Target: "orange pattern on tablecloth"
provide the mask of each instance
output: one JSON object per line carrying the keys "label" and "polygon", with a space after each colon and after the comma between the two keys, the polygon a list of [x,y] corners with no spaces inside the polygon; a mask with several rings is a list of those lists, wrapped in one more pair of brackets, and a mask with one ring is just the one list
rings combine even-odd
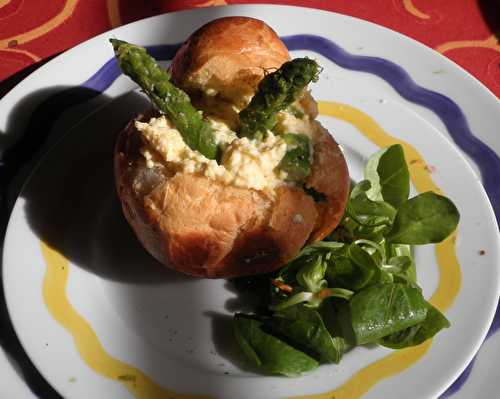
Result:
{"label": "orange pattern on tablecloth", "polygon": [[229,4],[224,0],[208,0],[208,1],[196,5],[196,7],[200,7],[217,6],[221,6]]}
{"label": "orange pattern on tablecloth", "polygon": [[8,47],[10,42],[14,41],[18,44],[22,44],[28,42],[33,39],[37,38],[54,29],[58,26],[62,24],[67,18],[71,16],[79,0],[67,0],[65,3],[63,8],[60,13],[45,23],[29,31],[14,35],[5,39],[0,40],[0,48],[4,48]]}
{"label": "orange pattern on tablecloth", "polygon": [[1,8],[8,4],[8,2],[9,4],[11,0],[0,0],[0,8]]}
{"label": "orange pattern on tablecloth", "polygon": [[413,15],[418,18],[423,19],[429,19],[430,17],[429,15],[422,12],[416,8],[413,4],[412,0],[403,0],[403,4],[406,10]]}
{"label": "orange pattern on tablecloth", "polygon": [[40,57],[37,56],[26,50],[11,48],[0,48],[0,52],[9,52],[21,54],[25,55],[35,62],[37,62],[41,60]]}
{"label": "orange pattern on tablecloth", "polygon": [[107,0],[107,7],[109,20],[112,27],[114,28],[119,26],[122,25],[121,17],[120,12],[119,0]]}
{"label": "orange pattern on tablecloth", "polygon": [[20,70],[29,66],[35,62],[39,61],[39,57],[29,52],[18,49],[0,49],[0,75],[4,74],[10,70],[15,68]]}
{"label": "orange pattern on tablecloth", "polygon": [[448,42],[436,47],[436,51],[443,53],[450,50],[466,48],[473,47],[485,48],[494,50],[500,52],[500,46],[499,41],[495,35],[493,35],[488,38],[484,40],[472,40],[454,41]]}

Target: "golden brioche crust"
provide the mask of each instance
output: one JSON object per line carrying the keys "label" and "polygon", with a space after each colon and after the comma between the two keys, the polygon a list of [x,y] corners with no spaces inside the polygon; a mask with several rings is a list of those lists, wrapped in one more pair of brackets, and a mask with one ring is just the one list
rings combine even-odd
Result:
{"label": "golden brioche crust", "polygon": [[316,226],[309,240],[311,242],[322,240],[338,225],[343,216],[349,193],[350,181],[347,165],[343,154],[339,146],[327,130],[318,123],[317,126],[321,132],[317,141],[314,146],[314,156],[311,173],[305,181],[305,185],[326,196],[326,200],[322,202],[317,202],[319,214]]}
{"label": "golden brioche crust", "polygon": [[142,143],[134,124],[130,123],[119,135],[115,147],[115,175],[117,192],[122,204],[124,215],[145,248],[160,262],[178,271],[195,276],[212,278],[219,277],[232,277],[273,271],[294,257],[307,241],[317,223],[318,211],[313,199],[300,189],[284,185],[277,188],[275,198],[268,197],[264,192],[223,185],[203,176],[187,173],[170,174],[160,167],[148,168],[140,150]]}
{"label": "golden brioche crust", "polygon": [[282,64],[291,58],[286,47],[275,32],[266,24],[260,20],[246,17],[225,17],[213,21],[203,26],[192,34],[176,54],[171,65],[172,80],[191,95],[199,91],[216,93],[226,100],[239,104],[254,93],[266,70],[278,69]]}

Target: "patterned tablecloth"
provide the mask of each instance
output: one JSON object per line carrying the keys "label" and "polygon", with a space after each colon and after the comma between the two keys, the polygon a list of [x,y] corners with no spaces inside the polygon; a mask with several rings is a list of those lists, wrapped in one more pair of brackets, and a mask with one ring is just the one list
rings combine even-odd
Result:
{"label": "patterned tablecloth", "polygon": [[[368,0],[273,0],[266,3],[304,6],[332,11],[361,18],[393,29],[417,40],[445,55],[464,68],[500,97],[500,44],[498,38],[500,23],[500,6],[497,0]],[[150,0],[146,1],[128,0],[55,0],[46,1],[28,0],[0,0],[0,82],[10,78],[4,85],[10,87],[27,73],[12,76],[25,68],[38,63],[75,45],[109,29],[149,16],[167,12],[198,7],[223,6],[227,4],[265,3],[261,1],[229,0]]]}
{"label": "patterned tablecloth", "polygon": [[[500,98],[500,0],[277,0],[264,2],[256,0],[85,0],[0,0],[0,98],[17,83],[50,58],[96,35],[118,26],[150,16],[178,10],[234,4],[264,3],[303,6],[331,11],[356,17],[379,24],[413,38],[448,57],[469,72]],[[0,346],[15,347],[15,357],[30,391],[40,397],[59,397],[39,374],[22,351],[5,312],[0,299]],[[1,375],[11,372],[0,350],[0,375],[10,381],[8,385],[26,397],[28,390],[19,385],[18,377]],[[449,397],[459,389],[470,373],[473,362],[441,398]],[[500,315],[498,310],[490,334],[500,328]]]}

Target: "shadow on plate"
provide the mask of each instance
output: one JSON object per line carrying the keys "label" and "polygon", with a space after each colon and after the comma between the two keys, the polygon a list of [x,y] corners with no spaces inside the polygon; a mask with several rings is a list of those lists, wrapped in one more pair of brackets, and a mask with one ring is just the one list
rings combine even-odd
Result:
{"label": "shadow on plate", "polygon": [[[57,86],[32,93],[19,101],[10,113],[5,132],[0,132],[0,147],[5,149],[2,154],[0,177],[2,190],[1,197],[1,228],[3,237],[12,206],[24,182],[45,152],[69,130],[90,112],[89,106],[95,109],[103,105],[108,99],[99,92],[81,87],[69,87]],[[36,396],[47,398],[60,398],[59,394],[48,384],[31,362],[18,339],[8,315],[2,284],[0,290],[0,344],[6,352],[13,367]],[[87,106],[77,106],[84,101]]]}
{"label": "shadow on plate", "polygon": [[[31,175],[30,182],[19,196],[24,200],[24,208],[29,225],[40,239],[66,256],[72,263],[106,279],[143,284],[154,284],[183,281],[189,278],[167,270],[146,253],[134,236],[123,216],[114,189],[112,162],[114,135],[140,110],[150,106],[143,96],[136,92],[129,93],[111,102],[110,98],[92,90],[81,88],[54,87],[34,93],[23,99],[17,104],[9,118],[6,137],[19,139],[3,153],[1,169],[2,187],[8,187],[10,191],[2,193],[3,226],[4,230],[15,200],[27,178]],[[0,344],[8,355],[9,361],[35,395],[45,398],[60,398],[59,394],[49,385],[32,363],[17,337],[8,315],[2,286],[0,290]],[[98,252],[101,262],[92,262]],[[9,145],[5,139],[1,146]]]}
{"label": "shadow on plate", "polygon": [[[108,102],[109,98],[94,90],[82,87],[76,87],[56,86],[34,92],[19,101],[14,107],[8,117],[6,131],[0,133],[0,148],[5,149],[2,153],[1,164],[2,202],[6,215],[10,210],[23,184],[35,166],[44,154],[74,126],[91,113]],[[3,191],[8,187],[8,192]]]}
{"label": "shadow on plate", "polygon": [[122,214],[120,204],[116,197],[113,174],[113,150],[115,134],[140,110],[146,109],[151,105],[140,93],[132,92],[120,97],[96,111],[71,129],[71,133],[62,140],[45,158],[21,196],[25,201],[25,210],[29,224],[41,240],[56,249],[72,263],[106,279],[142,284],[152,284],[182,281],[189,278],[167,270],[150,256],[137,241]]}

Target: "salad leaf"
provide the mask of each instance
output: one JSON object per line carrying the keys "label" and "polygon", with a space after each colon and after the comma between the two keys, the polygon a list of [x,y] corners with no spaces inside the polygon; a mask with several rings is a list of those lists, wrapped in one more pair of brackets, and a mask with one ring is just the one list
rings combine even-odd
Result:
{"label": "salad leaf", "polygon": [[338,288],[322,288],[319,292],[315,293],[305,291],[301,291],[285,299],[270,305],[269,308],[275,311],[282,311],[295,305],[303,303],[306,306],[312,308],[319,308],[323,303],[325,299],[333,297],[349,300],[353,296],[354,292],[348,289]]}
{"label": "salad leaf", "polygon": [[443,328],[447,328],[451,325],[446,318],[440,311],[430,304],[428,304],[427,315],[424,321],[406,329],[392,334],[382,338],[379,343],[387,347],[395,349],[400,349],[421,344],[422,343],[436,334]]}
{"label": "salad leaf", "polygon": [[346,247],[345,255],[334,258],[327,269],[327,278],[330,285],[346,288],[351,290],[358,291],[369,285],[371,285],[386,281],[392,282],[391,278],[387,276],[387,273],[380,269],[373,256],[363,249],[357,243],[353,243]]}
{"label": "salad leaf", "polygon": [[359,265],[346,256],[343,256],[336,259],[334,265],[327,269],[327,277],[329,285],[333,286],[346,288],[352,290],[357,291],[368,285],[376,273],[376,268],[371,266]]}
{"label": "salad leaf", "polygon": [[372,241],[379,242],[383,240],[385,234],[392,224],[396,213],[396,209],[388,203],[381,200],[373,200],[369,198],[367,194],[371,187],[371,182],[366,179],[353,186],[350,197],[345,210],[345,214],[339,226],[329,235],[330,239],[336,239],[345,242],[353,241],[356,239],[367,239]]}
{"label": "salad leaf", "polygon": [[308,259],[297,273],[297,282],[308,291],[315,293],[319,291],[326,286],[326,280],[324,280],[327,265],[322,259],[321,255],[316,255]]}
{"label": "salad leaf", "polygon": [[394,277],[394,281],[397,281],[416,286],[417,280],[415,263],[413,260],[413,255],[412,246],[405,244],[391,244],[386,241],[386,253],[389,258],[389,260],[393,258],[406,257],[411,260],[411,264],[406,268],[400,272],[393,272]]}
{"label": "salad leaf", "polygon": [[352,192],[351,197],[346,209],[346,213],[356,221],[359,225],[374,227],[380,225],[388,225],[392,223],[396,214],[396,209],[387,202],[381,201],[374,201],[369,198],[366,192],[361,192],[357,190]]}
{"label": "salad leaf", "polygon": [[318,311],[322,318],[322,321],[332,337],[342,345],[342,352],[345,353],[354,346],[354,336],[350,321],[350,316],[343,320],[340,310],[342,308],[349,309],[348,301],[336,300],[327,300],[329,301],[324,301]]}
{"label": "salad leaf", "polygon": [[348,246],[347,253],[350,259],[355,263],[360,266],[368,267],[369,268],[378,271],[378,266],[374,258],[358,244],[354,243]]}
{"label": "salad leaf", "polygon": [[292,377],[317,368],[319,364],[316,360],[304,353],[294,348],[275,336],[266,331],[265,326],[263,322],[253,317],[241,314],[235,314],[233,321],[233,329],[236,340],[249,360],[256,366],[268,373],[275,374],[280,374]]}
{"label": "salad leaf", "polygon": [[355,184],[352,180],[351,185],[351,191],[349,197],[351,200],[359,196],[367,193],[372,188],[372,184],[370,180],[365,179]]}
{"label": "salad leaf", "polygon": [[386,257],[386,253],[385,249],[383,245],[371,240],[363,239],[357,239],[354,243],[358,245],[370,255],[379,267],[385,262]]}
{"label": "salad leaf", "polygon": [[387,240],[392,243],[418,245],[441,242],[456,229],[459,219],[459,212],[453,203],[446,197],[430,192],[425,192],[403,203],[398,210],[392,228],[386,236]]}
{"label": "salad leaf", "polygon": [[399,274],[403,273],[411,267],[412,263],[412,259],[408,256],[396,256],[389,259],[387,264],[383,265],[384,270],[391,273],[395,274]]}
{"label": "salad leaf", "polygon": [[303,305],[296,305],[281,312],[275,313],[274,325],[280,333],[288,337],[293,341],[309,349],[319,357],[322,362],[331,362],[338,363],[342,357],[344,345],[342,337],[332,337],[326,327],[320,315],[317,310],[309,308]]}
{"label": "salad leaf", "polygon": [[337,242],[318,241],[307,246],[303,248],[298,257],[315,252],[320,252],[325,254],[328,253],[334,253],[340,250],[345,247],[345,243]]}
{"label": "salad leaf", "polygon": [[286,309],[301,303],[306,302],[310,303],[311,301],[314,302],[316,306],[319,306],[320,302],[314,299],[318,299],[313,293],[305,291],[301,291],[284,300],[278,302],[274,304],[270,305],[270,309],[276,311],[282,311]]}
{"label": "salad leaf", "polygon": [[379,224],[388,224],[392,222],[396,214],[396,209],[392,207],[389,203],[382,201],[372,201],[365,194],[359,195],[356,198],[350,199],[348,213],[357,220],[359,224],[370,226],[375,226]]}
{"label": "salad leaf", "polygon": [[329,258],[346,246],[344,243],[334,242],[328,242],[320,241],[304,247],[300,253],[284,267],[279,272],[278,277],[284,282],[288,284],[298,284],[296,279],[298,270],[302,267],[309,257],[317,255],[321,255]]}
{"label": "salad leaf", "polygon": [[367,163],[365,170],[365,178],[371,182],[371,188],[367,193],[369,198],[373,200],[382,200],[397,208],[402,203],[408,199],[410,186],[409,181],[409,173],[407,165],[405,161],[403,149],[401,145],[397,144],[381,150],[372,156]]}
{"label": "salad leaf", "polygon": [[[429,191],[408,200],[409,180],[402,147],[392,146],[372,156],[365,170],[366,179],[352,186],[345,212],[338,227],[328,235],[326,241],[314,243],[303,248],[300,253],[281,270],[271,274],[270,295],[266,308],[259,312],[265,319],[255,319],[260,322],[260,334],[269,334],[261,341],[252,337],[252,343],[241,333],[242,348],[255,363],[263,363],[264,356],[260,351],[268,351],[268,340],[274,339],[305,356],[310,355],[320,362],[338,362],[347,348],[371,343],[383,345],[395,349],[418,345],[450,325],[446,317],[424,299],[421,288],[417,284],[413,245],[439,242],[453,232],[459,221],[458,211],[450,200]],[[269,373],[284,366],[275,367],[271,356]],[[288,369],[284,373],[293,374]]]}
{"label": "salad leaf", "polygon": [[391,284],[382,284],[371,286],[355,294],[350,301],[350,310],[353,330],[358,345],[374,342],[383,337],[400,331],[424,321],[427,315],[427,303],[423,297],[420,290],[412,287],[397,283]]}

